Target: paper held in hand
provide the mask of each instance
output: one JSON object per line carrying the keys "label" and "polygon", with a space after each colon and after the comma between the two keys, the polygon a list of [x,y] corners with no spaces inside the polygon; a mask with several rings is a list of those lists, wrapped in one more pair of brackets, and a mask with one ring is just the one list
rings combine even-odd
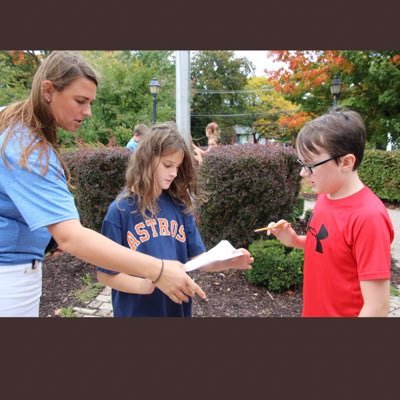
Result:
{"label": "paper held in hand", "polygon": [[217,261],[221,261],[226,260],[240,256],[243,254],[240,250],[236,249],[226,240],[222,240],[214,247],[193,260],[188,261],[185,265],[185,271],[189,272]]}

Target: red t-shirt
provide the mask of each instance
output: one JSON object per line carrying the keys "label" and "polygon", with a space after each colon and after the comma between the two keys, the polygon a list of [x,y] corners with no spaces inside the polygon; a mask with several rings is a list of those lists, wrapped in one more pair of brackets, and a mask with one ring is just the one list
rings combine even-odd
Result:
{"label": "red t-shirt", "polygon": [[385,207],[381,201],[367,186],[358,192],[345,198],[331,201],[325,194],[319,195],[307,227],[304,267],[303,302],[303,317],[354,317],[358,316],[363,305],[363,299],[360,286],[360,280],[390,279],[391,252],[390,247],[394,236],[393,227]]}

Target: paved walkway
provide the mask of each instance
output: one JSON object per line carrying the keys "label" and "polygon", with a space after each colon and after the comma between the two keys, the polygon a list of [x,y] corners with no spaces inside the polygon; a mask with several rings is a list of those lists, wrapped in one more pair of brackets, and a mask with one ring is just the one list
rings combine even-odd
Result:
{"label": "paved walkway", "polygon": [[111,287],[105,287],[101,292],[96,298],[96,299],[89,302],[86,308],[74,307],[74,310],[77,317],[112,317],[111,291]]}
{"label": "paved walkway", "polygon": [[[111,290],[108,286],[101,291],[97,298],[89,303],[86,308],[80,308],[76,307],[74,308],[75,312],[78,317],[112,317]],[[396,209],[387,209],[394,227],[395,235],[392,247],[392,255],[396,262],[398,268],[400,268],[400,211]],[[391,296],[391,301],[389,317],[400,317],[400,297],[395,296]],[[315,206],[313,201],[305,201],[304,210],[311,209]],[[398,289],[400,290],[400,285],[398,285]]]}

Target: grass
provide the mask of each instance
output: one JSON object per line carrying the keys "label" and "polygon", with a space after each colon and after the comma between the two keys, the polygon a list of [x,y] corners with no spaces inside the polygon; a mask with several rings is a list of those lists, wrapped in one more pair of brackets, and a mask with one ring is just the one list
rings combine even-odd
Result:
{"label": "grass", "polygon": [[75,298],[79,301],[83,303],[87,303],[95,299],[100,292],[101,292],[104,287],[104,285],[100,283],[96,282],[93,282],[93,280],[90,274],[86,274],[81,278],[84,284],[84,288],[77,290],[74,294]]}
{"label": "grass", "polygon": [[390,294],[391,296],[400,297],[400,290],[396,287],[391,284],[390,287]]}
{"label": "grass", "polygon": [[65,318],[71,318],[76,317],[75,311],[74,311],[72,307],[68,306],[69,307],[64,307],[60,309],[59,308],[58,314],[60,317]]}

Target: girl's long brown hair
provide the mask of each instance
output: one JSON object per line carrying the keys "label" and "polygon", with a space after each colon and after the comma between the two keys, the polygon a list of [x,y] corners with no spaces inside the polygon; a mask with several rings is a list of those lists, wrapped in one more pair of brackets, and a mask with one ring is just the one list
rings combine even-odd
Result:
{"label": "girl's long brown hair", "polygon": [[50,110],[49,106],[43,97],[42,88],[42,81],[47,80],[51,81],[57,91],[61,91],[79,77],[85,77],[98,85],[98,80],[96,74],[86,61],[79,53],[70,51],[53,51],[40,65],[34,76],[30,93],[26,100],[13,103],[0,112],[0,134],[6,134],[1,151],[2,157],[6,165],[8,164],[5,158],[5,150],[7,143],[16,130],[25,127],[30,129],[30,138],[28,144],[24,147],[19,163],[22,168],[28,168],[28,157],[34,151],[39,149],[39,160],[41,173],[45,174],[48,169],[50,147],[54,150],[69,182],[70,175],[67,167],[60,156],[57,141],[57,125],[54,117]]}
{"label": "girl's long brown hair", "polygon": [[126,173],[126,186],[120,198],[125,198],[130,196],[134,196],[138,203],[138,208],[144,217],[155,216],[158,212],[154,174],[161,157],[182,150],[184,153],[184,157],[179,169],[176,177],[167,191],[176,202],[185,206],[185,212],[189,213],[194,211],[194,202],[195,198],[198,194],[198,188],[195,168],[192,154],[187,144],[182,136],[178,131],[174,123],[165,123],[152,126],[143,136],[137,148],[130,158]]}

